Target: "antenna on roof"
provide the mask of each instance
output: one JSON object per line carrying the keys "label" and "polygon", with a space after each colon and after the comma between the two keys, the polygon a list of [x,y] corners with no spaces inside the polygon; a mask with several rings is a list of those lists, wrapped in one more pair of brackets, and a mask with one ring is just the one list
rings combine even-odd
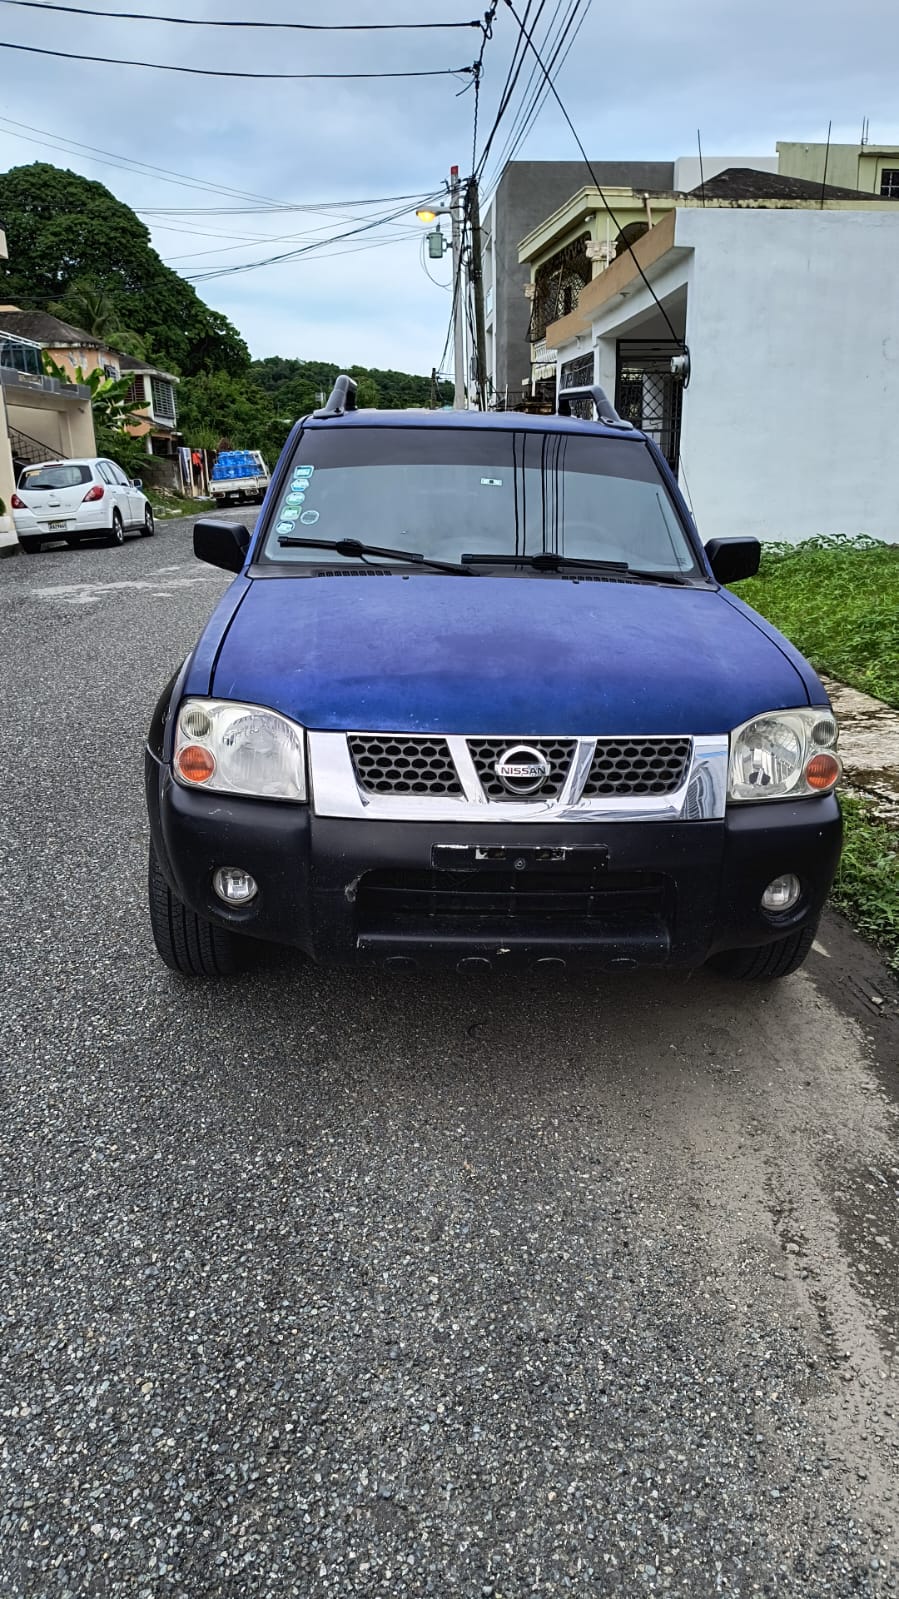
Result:
{"label": "antenna on roof", "polygon": [[827,133],[821,189],[820,202],[820,208],[823,209],[825,201],[825,195],[828,163],[831,137],[832,121],[829,120]]}
{"label": "antenna on roof", "polygon": [[704,174],[700,132],[697,128],[697,143],[699,160],[700,178],[701,201],[703,208],[706,204],[704,188]]}
{"label": "antenna on roof", "polygon": [[867,117],[863,117],[860,143],[862,147],[868,146],[869,138],[869,120]]}

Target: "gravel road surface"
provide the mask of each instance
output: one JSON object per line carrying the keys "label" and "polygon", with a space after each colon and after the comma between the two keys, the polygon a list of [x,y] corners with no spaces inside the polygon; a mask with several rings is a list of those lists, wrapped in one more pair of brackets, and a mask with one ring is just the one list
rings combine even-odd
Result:
{"label": "gravel road surface", "polygon": [[175,979],[155,958],[146,917],[142,741],[159,688],[187,652],[228,579],[193,561],[187,522],[119,548],[54,549],[0,564],[3,980],[0,1095],[0,1599],[281,1599],[298,1596],[763,1595],[829,1599],[899,1591],[899,1146],[899,1014],[892,979],[842,923],[828,921],[808,971],[766,990],[695,977],[490,981],[317,972],[277,956],[251,976],[216,986]]}

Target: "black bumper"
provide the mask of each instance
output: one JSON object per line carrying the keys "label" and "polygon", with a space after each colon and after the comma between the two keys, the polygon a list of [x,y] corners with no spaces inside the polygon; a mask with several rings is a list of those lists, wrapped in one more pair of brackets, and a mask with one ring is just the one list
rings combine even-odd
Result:
{"label": "black bumper", "polygon": [[[769,943],[820,915],[836,868],[841,844],[841,816],[834,796],[731,809],[723,822],[557,824],[439,824],[328,819],[302,807],[188,791],[173,782],[169,768],[147,751],[147,799],[153,845],[172,890],[201,917],[261,939],[296,947],[317,960],[338,965],[363,960],[400,965],[504,966],[565,963],[624,969],[647,965],[698,966],[716,951]],[[225,864],[248,870],[260,885],[257,897],[247,909],[228,909],[213,894],[212,872]],[[798,875],[804,892],[796,910],[778,918],[761,911],[760,898],[770,880],[787,872]],[[475,862],[475,846],[488,855]]]}

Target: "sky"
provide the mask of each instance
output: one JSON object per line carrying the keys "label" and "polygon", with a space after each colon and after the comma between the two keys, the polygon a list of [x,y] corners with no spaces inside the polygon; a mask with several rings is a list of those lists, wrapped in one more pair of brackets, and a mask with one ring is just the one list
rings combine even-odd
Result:
{"label": "sky", "polygon": [[[109,0],[59,0],[111,10],[108,17],[78,16],[0,0],[4,88],[0,111],[1,169],[35,160],[52,162],[97,180],[140,213],[162,258],[186,276],[223,271],[335,236],[396,210],[397,220],[289,261],[197,281],[198,293],[235,323],[257,358],[282,355],[427,373],[441,358],[450,310],[450,259],[425,263],[414,199],[380,203],[382,197],[440,194],[452,164],[471,171],[474,98],[470,75],[449,74],[473,63],[482,43],[478,28],[366,32],[313,32],[182,26],[113,16]],[[592,159],[669,159],[695,154],[699,128],[704,155],[774,155],[777,139],[823,142],[831,120],[833,141],[857,143],[866,116],[872,143],[899,143],[894,67],[899,54],[899,9],[892,0],[677,0],[644,0],[640,7],[576,0],[530,0],[537,44],[552,44],[576,4],[556,85]],[[201,19],[358,23],[470,21],[483,16],[486,0],[253,0],[124,0],[130,8]],[[499,0],[492,38],[485,45],[479,112],[478,154],[493,123],[518,28],[506,0]],[[439,76],[331,81],[246,81],[104,64],[103,57],[131,58],[228,72],[441,72]],[[530,159],[575,159],[578,151],[555,103],[549,96],[516,155]],[[486,199],[533,65],[530,57],[484,169]],[[11,43],[88,56],[74,61],[9,49]]]}

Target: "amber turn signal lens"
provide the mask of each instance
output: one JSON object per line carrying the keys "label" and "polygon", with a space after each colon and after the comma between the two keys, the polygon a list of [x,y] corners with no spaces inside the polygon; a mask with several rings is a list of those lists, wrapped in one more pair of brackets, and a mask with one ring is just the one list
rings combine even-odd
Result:
{"label": "amber turn signal lens", "polygon": [[823,791],[830,789],[835,785],[840,775],[841,769],[839,761],[832,753],[819,753],[810,759],[805,770],[805,776],[808,786],[814,790]]}
{"label": "amber turn signal lens", "polygon": [[198,744],[190,744],[181,749],[177,757],[178,773],[185,781],[196,784],[206,783],[215,773],[215,759],[211,752]]}

